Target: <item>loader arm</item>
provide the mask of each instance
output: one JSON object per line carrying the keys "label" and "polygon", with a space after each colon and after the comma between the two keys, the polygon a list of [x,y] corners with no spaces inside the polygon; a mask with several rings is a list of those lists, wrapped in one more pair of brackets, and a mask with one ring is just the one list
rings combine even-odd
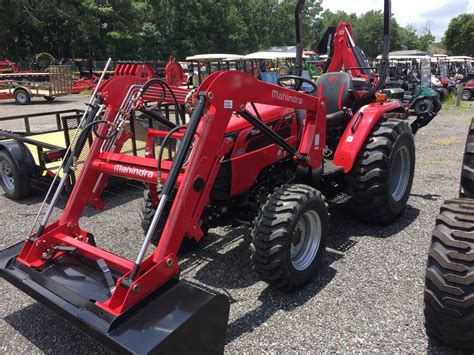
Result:
{"label": "loader arm", "polygon": [[[184,307],[171,302],[184,288],[182,281],[176,284],[179,267],[177,253],[185,234],[200,235],[199,219],[209,201],[210,192],[224,156],[234,143],[224,135],[229,122],[235,113],[253,120],[246,109],[248,103],[263,104],[307,111],[301,142],[295,147],[287,146],[281,136],[271,137],[277,145],[288,151],[300,164],[315,168],[321,167],[325,142],[326,99],[294,91],[257,80],[253,76],[236,71],[214,73],[207,78],[198,90],[198,102],[187,126],[178,151],[166,175],[162,198],[174,194],[172,206],[156,250],[145,257],[153,227],[148,232],[135,262],[95,246],[95,241],[100,242],[100,237],[91,238],[90,234],[78,225],[86,204],[98,204],[91,197],[97,197],[95,190],[107,176],[124,174],[131,178],[156,179],[156,159],[133,157],[120,153],[118,147],[125,138],[119,136],[111,142],[104,138],[111,126],[104,124],[100,125],[79,178],[59,220],[48,225],[37,239],[33,234],[25,242],[0,253],[0,271],[1,275],[35,298],[57,310],[63,316],[76,319],[83,329],[88,329],[96,338],[110,342],[117,350],[130,349],[123,338],[116,334],[117,327],[127,327],[130,314],[143,313],[143,305],[160,302],[166,297],[166,302],[160,306],[159,319],[146,325],[147,331],[163,334],[160,330],[167,318],[175,319],[172,326],[177,327],[183,319],[174,314]],[[119,78],[103,88],[104,98],[110,97],[103,119],[119,125],[120,120],[127,118],[127,107],[131,110],[134,95],[141,86],[131,79],[121,99],[105,94],[113,85],[119,87]],[[226,318],[224,301],[202,296],[203,308],[223,313],[214,323],[206,324],[206,334],[216,332],[216,326]],[[161,340],[155,337],[148,345],[154,350]],[[184,159],[192,144],[192,149],[187,164],[183,169]],[[68,273],[79,274],[78,278],[64,279]],[[90,283],[99,283],[93,287],[95,296],[90,296]],[[223,345],[223,336],[215,334],[219,344]],[[82,280],[89,277],[89,273],[96,275],[85,284]],[[157,220],[162,217],[157,209],[155,216]],[[100,275],[107,275],[105,284]],[[185,292],[199,292],[190,286],[185,286],[194,290]],[[130,170],[119,168],[126,165]]]}

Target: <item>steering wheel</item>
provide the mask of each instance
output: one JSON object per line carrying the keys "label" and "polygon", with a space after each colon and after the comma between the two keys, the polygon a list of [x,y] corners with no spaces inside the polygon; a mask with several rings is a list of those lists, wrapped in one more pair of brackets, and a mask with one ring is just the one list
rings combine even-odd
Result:
{"label": "steering wheel", "polygon": [[[277,79],[277,84],[283,87],[292,89],[296,91],[302,91],[305,93],[309,93],[307,94],[314,93],[317,89],[317,88],[316,84],[312,81],[303,77],[294,75],[284,75],[286,76],[282,76]],[[301,90],[302,86],[304,83],[308,84],[311,86],[311,90]],[[292,84],[285,83],[286,80],[293,80],[296,81]]]}

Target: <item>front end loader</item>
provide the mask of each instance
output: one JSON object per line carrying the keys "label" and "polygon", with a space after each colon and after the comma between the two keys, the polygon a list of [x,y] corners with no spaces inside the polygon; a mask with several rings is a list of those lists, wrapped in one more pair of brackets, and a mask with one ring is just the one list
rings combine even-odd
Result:
{"label": "front end loader", "polygon": [[[328,206],[350,203],[353,213],[366,222],[389,224],[404,212],[411,188],[415,158],[413,133],[408,123],[406,110],[399,101],[377,96],[380,85],[367,84],[366,90],[355,91],[351,74],[340,72],[323,74],[316,83],[301,77],[301,52],[294,75],[279,78],[279,85],[269,84],[237,70],[215,72],[208,76],[195,92],[171,86],[164,80],[140,75],[140,65],[132,64],[99,87],[80,125],[81,131],[64,163],[65,177],[73,169],[85,139],[92,139],[89,153],[60,218],[51,223],[49,217],[61,190],[61,180],[38,227],[23,241],[0,253],[0,275],[113,350],[134,353],[165,352],[223,352],[230,303],[225,296],[211,293],[179,279],[180,267],[177,255],[187,247],[199,245],[209,229],[219,225],[242,224],[252,227],[251,259],[255,272],[273,288],[292,290],[305,286],[323,266],[329,227]],[[105,207],[100,195],[111,175],[140,181],[148,185],[141,214],[146,236],[133,261],[99,247],[102,238],[81,227],[81,216],[88,204],[99,210]],[[160,129],[146,128],[145,157],[133,156],[122,151],[123,144],[134,134],[125,127],[138,110],[160,123]],[[176,107],[186,105],[189,116],[181,125],[170,122],[152,106],[157,102],[174,102]],[[390,0],[385,0],[384,53],[388,53],[390,30]],[[298,48],[302,51],[300,14],[305,0],[299,0],[295,12]],[[165,153],[166,147],[175,144],[178,148],[176,154]]]}

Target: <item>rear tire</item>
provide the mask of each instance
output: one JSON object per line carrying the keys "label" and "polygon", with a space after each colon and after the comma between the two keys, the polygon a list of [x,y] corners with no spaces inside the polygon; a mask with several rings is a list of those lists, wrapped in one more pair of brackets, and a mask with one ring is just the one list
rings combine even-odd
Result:
{"label": "rear tire", "polygon": [[354,215],[365,222],[373,224],[388,224],[394,221],[403,212],[410,194],[414,174],[415,160],[415,149],[413,136],[409,125],[407,121],[396,119],[382,120],[376,125],[359,153],[358,158],[348,176],[348,189],[351,196],[351,206]]}
{"label": "rear tire", "polygon": [[[424,114],[432,112],[435,112],[435,105],[433,101],[429,99],[421,99],[416,102],[414,106],[414,110],[416,115],[418,116]],[[440,100],[439,99],[438,96],[436,99]]]}
{"label": "rear tire", "polygon": [[461,96],[462,100],[467,101],[471,100],[473,96],[473,93],[469,90],[463,90]]}
{"label": "rear tire", "polygon": [[31,188],[31,181],[30,177],[22,173],[17,166],[14,160],[8,152],[4,151],[0,151],[0,182],[4,191],[6,196],[13,200],[18,200],[22,199],[26,197],[30,194]]}
{"label": "rear tire", "polygon": [[324,197],[319,191],[306,185],[299,184],[284,185],[275,190],[263,207],[257,218],[252,232],[251,257],[254,268],[262,280],[279,289],[290,290],[301,287],[308,283],[322,267],[324,258],[329,221],[329,217]]}
{"label": "rear tire", "polygon": [[438,113],[441,110],[442,106],[442,100],[438,97],[434,98],[433,99],[434,109],[434,113]]}
{"label": "rear tire", "polygon": [[[141,225],[144,232],[146,234],[150,226],[156,211],[156,210],[151,201],[149,190],[144,190],[144,197],[141,202],[140,209],[140,215]],[[194,239],[184,236],[182,243],[180,247],[179,252],[184,254],[192,251],[200,247],[202,240],[207,233],[207,228],[203,228],[204,236],[198,241]],[[158,225],[152,238],[151,243],[156,246],[158,245],[164,226],[164,222],[158,223]],[[165,208],[165,211],[163,215],[162,221],[167,219],[169,213],[169,209],[172,207],[170,202],[168,208]]]}
{"label": "rear tire", "polygon": [[23,89],[20,88],[20,89],[15,90],[14,94],[14,98],[17,104],[24,105],[26,105],[30,103],[31,99],[31,97],[27,90]]}
{"label": "rear tire", "polygon": [[432,235],[432,242],[429,252],[425,281],[424,303],[425,325],[428,335],[453,348],[469,351],[474,350],[474,260],[473,256],[474,246],[474,201],[469,199],[453,199],[445,202],[437,218],[436,225]]}
{"label": "rear tire", "polygon": [[461,174],[460,189],[460,197],[465,197],[474,198],[474,119],[472,119],[470,127],[465,146],[465,149]]}

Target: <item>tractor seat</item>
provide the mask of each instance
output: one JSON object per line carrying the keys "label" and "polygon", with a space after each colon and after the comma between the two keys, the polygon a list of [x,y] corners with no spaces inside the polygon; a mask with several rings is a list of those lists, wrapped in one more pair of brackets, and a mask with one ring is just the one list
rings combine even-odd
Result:
{"label": "tractor seat", "polygon": [[354,98],[351,92],[353,89],[352,77],[348,73],[342,72],[332,72],[330,73],[326,73],[320,76],[316,81],[317,89],[317,96],[325,96],[327,99],[327,114],[326,127],[334,127],[346,125],[344,112],[341,108],[345,107],[351,108]]}

